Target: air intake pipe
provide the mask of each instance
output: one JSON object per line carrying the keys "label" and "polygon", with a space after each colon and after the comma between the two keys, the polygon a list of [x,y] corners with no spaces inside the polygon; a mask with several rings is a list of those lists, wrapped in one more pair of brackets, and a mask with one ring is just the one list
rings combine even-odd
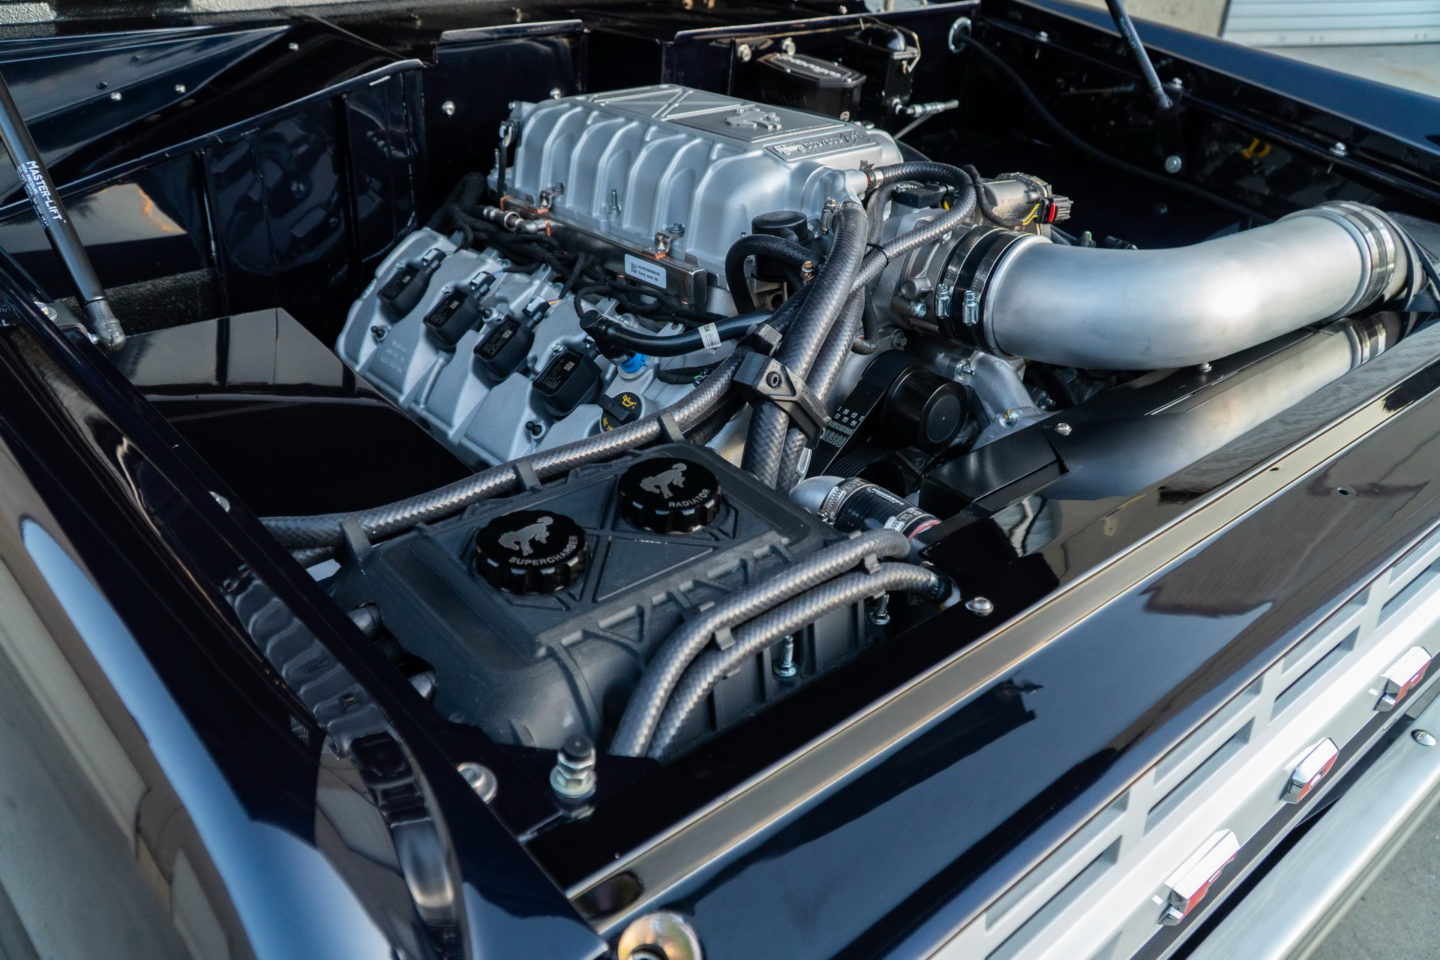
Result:
{"label": "air intake pipe", "polygon": [[[900,268],[908,279],[896,284],[897,295],[930,289],[931,311],[910,310],[908,324],[954,338],[977,340],[992,351],[1058,365],[1090,369],[1155,370],[1198,364],[1235,353],[1310,324],[1352,314],[1374,304],[1413,296],[1424,278],[1414,260],[1420,255],[1404,231],[1380,210],[1354,202],[1336,202],[1293,213],[1273,223],[1176,249],[1119,250],[1056,245],[1036,236],[987,226],[973,229],[943,255],[921,253]],[[916,324],[916,311],[934,318]]]}

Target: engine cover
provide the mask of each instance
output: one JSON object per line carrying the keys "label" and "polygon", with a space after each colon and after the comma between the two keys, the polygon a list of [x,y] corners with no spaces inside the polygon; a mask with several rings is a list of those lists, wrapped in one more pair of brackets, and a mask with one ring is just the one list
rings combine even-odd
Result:
{"label": "engine cover", "polygon": [[[404,650],[428,662],[436,674],[436,707],[449,719],[479,727],[498,742],[556,748],[572,733],[598,737],[615,725],[644,663],[689,614],[740,587],[767,577],[837,539],[835,531],[706,448],[670,443],[609,463],[587,467],[535,491],[473,507],[460,516],[381,543],[336,574],[328,589],[346,609],[374,603],[386,629]],[[862,609],[839,610],[796,637],[796,677],[776,679],[767,652],[713,690],[710,710],[697,712],[681,739],[693,740],[718,726],[726,726],[860,649],[868,636]]]}
{"label": "engine cover", "polygon": [[[736,239],[749,232],[752,217],[776,210],[796,210],[815,218],[828,198],[840,201],[862,194],[866,181],[861,165],[900,162],[902,154],[889,134],[862,125],[789,108],[766,105],[675,85],[655,86],[520,104],[513,115],[521,136],[506,191],[537,203],[543,194],[552,217],[641,251],[659,251],[722,276],[726,252]],[[643,257],[632,275],[643,282],[652,282]]]}

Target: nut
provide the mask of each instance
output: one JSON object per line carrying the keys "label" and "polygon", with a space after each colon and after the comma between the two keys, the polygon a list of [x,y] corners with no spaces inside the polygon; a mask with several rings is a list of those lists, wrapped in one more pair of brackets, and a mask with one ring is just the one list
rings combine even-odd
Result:
{"label": "nut", "polygon": [[593,794],[596,786],[595,767],[596,758],[594,746],[587,737],[578,734],[567,737],[558,754],[550,775],[550,785],[558,796],[567,800],[581,800]]}

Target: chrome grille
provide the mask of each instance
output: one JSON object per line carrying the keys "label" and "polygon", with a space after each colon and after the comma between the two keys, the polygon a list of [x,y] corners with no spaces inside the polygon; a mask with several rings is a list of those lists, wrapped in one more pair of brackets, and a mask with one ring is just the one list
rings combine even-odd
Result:
{"label": "chrome grille", "polygon": [[1422,537],[1389,567],[1347,599],[1252,682],[1168,752],[1095,817],[1042,860],[937,953],[944,958],[1103,960],[1131,956],[1159,930],[1169,891],[1164,880],[1217,831],[1232,830],[1243,845],[1286,805],[1280,798],[1295,763],[1325,737],[1346,745],[1376,715],[1388,667],[1415,645],[1435,654],[1440,647],[1440,530]]}

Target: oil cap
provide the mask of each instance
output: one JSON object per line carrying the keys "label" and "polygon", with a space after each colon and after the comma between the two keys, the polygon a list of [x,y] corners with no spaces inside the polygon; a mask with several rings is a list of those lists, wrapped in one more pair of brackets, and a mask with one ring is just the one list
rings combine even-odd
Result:
{"label": "oil cap", "polygon": [[640,461],[624,472],[618,484],[619,507],[622,516],[635,527],[657,533],[686,533],[705,527],[717,517],[720,504],[720,490],[716,476],[710,469],[692,460],[676,457],[657,457]]}
{"label": "oil cap", "polygon": [[499,589],[518,594],[549,594],[565,589],[578,581],[588,562],[586,534],[572,518],[549,511],[517,511],[490,521],[477,533],[474,550],[477,570],[486,580]]}

